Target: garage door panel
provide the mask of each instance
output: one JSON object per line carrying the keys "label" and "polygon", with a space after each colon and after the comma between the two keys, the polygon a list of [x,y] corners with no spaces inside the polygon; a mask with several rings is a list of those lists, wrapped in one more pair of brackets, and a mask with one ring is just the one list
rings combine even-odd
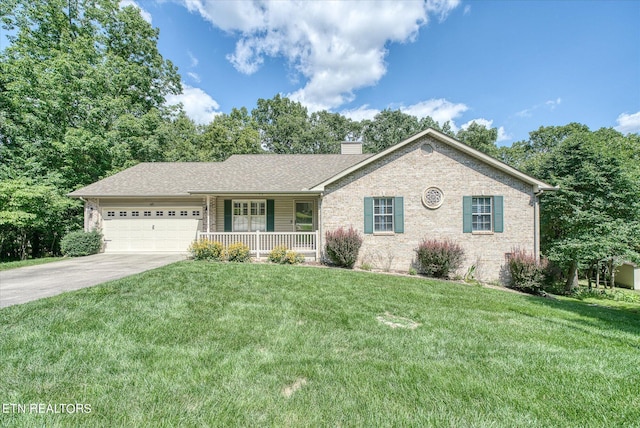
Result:
{"label": "garage door panel", "polygon": [[192,241],[196,239],[198,230],[202,228],[202,221],[199,217],[200,208],[196,207],[180,208],[175,208],[176,212],[188,210],[189,216],[177,216],[167,217],[169,209],[162,209],[163,217],[130,217],[130,211],[137,210],[142,213],[145,209],[133,208],[128,209],[129,218],[119,216],[121,210],[108,209],[117,215],[109,218],[106,209],[104,213],[103,232],[105,239],[105,252],[134,252],[173,251],[182,252],[187,250]]}

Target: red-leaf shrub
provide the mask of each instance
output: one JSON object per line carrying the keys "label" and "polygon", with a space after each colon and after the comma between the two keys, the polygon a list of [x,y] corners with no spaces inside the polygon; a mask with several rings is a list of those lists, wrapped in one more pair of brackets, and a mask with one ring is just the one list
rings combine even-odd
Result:
{"label": "red-leaf shrub", "polygon": [[514,249],[508,261],[508,265],[510,277],[507,286],[530,294],[541,294],[545,283],[548,267],[548,262],[546,259],[538,260],[532,255],[521,249]]}
{"label": "red-leaf shrub", "polygon": [[325,252],[331,263],[341,267],[352,268],[357,261],[359,250],[362,244],[363,240],[359,233],[351,227],[347,230],[341,228],[334,231],[328,231],[325,235]]}
{"label": "red-leaf shrub", "polygon": [[447,277],[461,267],[464,259],[464,250],[457,244],[450,240],[440,241],[433,239],[425,239],[416,250],[417,258],[417,264],[420,272],[428,276],[439,278],[443,278]]}

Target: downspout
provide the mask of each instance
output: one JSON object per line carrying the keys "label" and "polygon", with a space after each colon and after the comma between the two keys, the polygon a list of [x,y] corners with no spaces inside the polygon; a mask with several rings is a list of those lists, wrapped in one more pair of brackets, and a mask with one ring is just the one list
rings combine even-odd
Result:
{"label": "downspout", "polygon": [[538,192],[534,192],[534,254],[535,260],[540,260],[540,217],[539,196],[543,194],[545,190],[539,190]]}

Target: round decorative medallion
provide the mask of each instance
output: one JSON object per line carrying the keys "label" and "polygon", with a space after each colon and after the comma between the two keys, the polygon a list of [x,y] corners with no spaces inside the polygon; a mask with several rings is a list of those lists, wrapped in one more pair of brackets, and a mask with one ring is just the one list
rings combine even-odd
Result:
{"label": "round decorative medallion", "polygon": [[425,155],[430,155],[433,151],[433,147],[432,145],[428,143],[424,143],[421,147],[422,153]]}
{"label": "round decorative medallion", "polygon": [[422,197],[422,201],[425,206],[430,209],[435,209],[439,208],[442,204],[444,200],[444,195],[441,189],[434,187],[429,187],[423,191]]}

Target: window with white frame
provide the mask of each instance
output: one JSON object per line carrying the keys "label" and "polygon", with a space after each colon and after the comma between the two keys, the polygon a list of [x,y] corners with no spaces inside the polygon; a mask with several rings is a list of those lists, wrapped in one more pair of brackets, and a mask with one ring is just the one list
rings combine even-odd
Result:
{"label": "window with white frame", "polygon": [[374,232],[394,232],[394,198],[373,198],[373,208]]}
{"label": "window with white frame", "polygon": [[233,200],[233,231],[266,231],[266,200]]}
{"label": "window with white frame", "polygon": [[493,212],[492,205],[492,197],[472,197],[472,231],[492,231],[492,223],[493,225],[492,216]]}

